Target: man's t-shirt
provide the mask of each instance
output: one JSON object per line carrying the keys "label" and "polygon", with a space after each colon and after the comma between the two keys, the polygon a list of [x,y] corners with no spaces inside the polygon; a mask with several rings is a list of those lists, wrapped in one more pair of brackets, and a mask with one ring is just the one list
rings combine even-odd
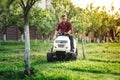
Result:
{"label": "man's t-shirt", "polygon": [[67,21],[65,23],[61,22],[59,23],[56,30],[59,31],[60,30],[62,32],[69,32],[67,31],[72,30],[72,26],[71,22]]}

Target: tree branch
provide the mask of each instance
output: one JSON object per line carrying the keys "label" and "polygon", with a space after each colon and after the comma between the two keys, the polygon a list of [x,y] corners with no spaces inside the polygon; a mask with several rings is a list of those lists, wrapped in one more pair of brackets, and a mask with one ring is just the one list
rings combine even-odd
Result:
{"label": "tree branch", "polygon": [[20,5],[23,9],[25,15],[27,15],[32,6],[36,3],[34,2],[36,2],[40,0],[27,0],[26,4],[24,1],[25,0],[20,0]]}
{"label": "tree branch", "polygon": [[24,1],[22,0],[20,0],[20,5],[24,10],[26,6],[25,5]]}
{"label": "tree branch", "polygon": [[32,7],[35,3],[36,2],[39,0],[32,0],[30,4],[31,6]]}
{"label": "tree branch", "polygon": [[19,3],[22,8],[23,9],[24,9],[24,5],[23,7],[22,3]]}
{"label": "tree branch", "polygon": [[30,1],[32,0],[27,0],[27,5],[30,6]]}
{"label": "tree branch", "polygon": [[29,4],[27,4],[28,9],[30,9],[35,3],[36,2],[39,0],[30,0],[32,1],[27,0],[29,1]]}

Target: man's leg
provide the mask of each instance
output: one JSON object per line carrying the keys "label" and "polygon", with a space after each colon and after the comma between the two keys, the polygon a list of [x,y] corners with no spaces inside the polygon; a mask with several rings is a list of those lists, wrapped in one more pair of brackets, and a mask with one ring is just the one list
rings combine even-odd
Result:
{"label": "man's leg", "polygon": [[69,36],[71,48],[72,51],[74,48],[74,44],[73,37],[74,36],[70,35]]}

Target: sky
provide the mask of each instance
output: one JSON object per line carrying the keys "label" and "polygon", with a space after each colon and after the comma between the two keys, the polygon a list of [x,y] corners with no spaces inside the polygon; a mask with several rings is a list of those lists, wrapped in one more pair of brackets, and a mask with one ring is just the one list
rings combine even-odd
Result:
{"label": "sky", "polygon": [[[94,7],[99,6],[105,6],[107,10],[110,10],[111,9],[111,5],[113,5],[115,7],[114,12],[117,12],[120,8],[120,0],[72,0],[70,1],[74,3],[73,4],[82,8],[87,8],[85,7],[91,3],[93,3],[93,5]],[[119,10],[119,12],[120,12],[120,11]]]}

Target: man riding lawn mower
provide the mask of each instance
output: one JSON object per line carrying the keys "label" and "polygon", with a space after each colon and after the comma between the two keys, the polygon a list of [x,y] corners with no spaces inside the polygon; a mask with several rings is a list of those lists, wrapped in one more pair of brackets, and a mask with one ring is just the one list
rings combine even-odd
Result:
{"label": "man riding lawn mower", "polygon": [[[76,47],[76,41],[77,40],[73,39],[72,33],[71,35],[72,29],[72,25],[68,20],[67,22],[67,17],[64,13],[62,16],[62,20],[58,25],[55,32],[54,39],[54,44],[52,48],[51,47],[51,52],[48,52],[47,55],[47,61],[50,62],[57,60],[71,60],[69,59],[73,60],[76,60],[77,59],[78,51]],[[57,34],[57,38],[56,36]]]}

